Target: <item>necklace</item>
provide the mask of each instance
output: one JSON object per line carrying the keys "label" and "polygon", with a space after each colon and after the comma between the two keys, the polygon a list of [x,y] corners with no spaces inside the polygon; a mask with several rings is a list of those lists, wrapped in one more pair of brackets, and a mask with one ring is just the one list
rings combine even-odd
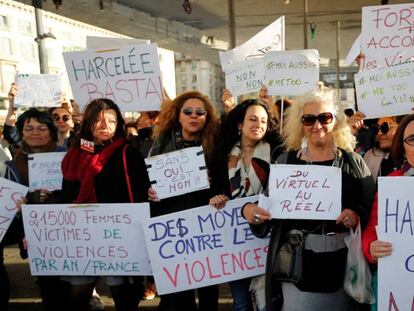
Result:
{"label": "necklace", "polygon": [[[305,148],[301,150],[300,151],[299,158],[302,154],[306,159],[306,161],[308,165],[313,165],[313,164],[309,151],[308,147]],[[334,159],[332,165],[333,167],[337,167],[338,165],[339,158],[338,155],[339,153],[337,148],[336,146],[332,152],[334,156]]]}

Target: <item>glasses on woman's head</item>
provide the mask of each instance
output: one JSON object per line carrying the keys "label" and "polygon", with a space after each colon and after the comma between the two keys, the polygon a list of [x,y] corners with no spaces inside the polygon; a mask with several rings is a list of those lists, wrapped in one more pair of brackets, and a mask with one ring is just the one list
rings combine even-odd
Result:
{"label": "glasses on woman's head", "polygon": [[414,146],[414,135],[410,135],[406,137],[403,141],[407,144],[411,146]]}
{"label": "glasses on woman's head", "polygon": [[328,112],[325,112],[318,115],[308,114],[304,114],[301,119],[302,124],[305,126],[312,126],[317,122],[315,121],[319,121],[320,124],[325,125],[332,123],[334,116],[332,113]]}
{"label": "glasses on woman's head", "polygon": [[376,136],[380,131],[383,135],[387,134],[392,127],[396,127],[399,125],[392,124],[389,122],[384,122],[382,123],[377,125],[376,129],[375,127],[375,132]]}
{"label": "glasses on woman's head", "polygon": [[57,122],[61,119],[65,122],[69,121],[70,119],[71,121],[71,116],[69,115],[64,115],[60,116],[59,114],[52,114],[52,119]]}
{"label": "glasses on woman's head", "polygon": [[206,110],[201,108],[196,108],[198,109],[193,110],[193,108],[186,107],[188,108],[184,108],[181,110],[183,114],[188,115],[186,116],[191,116],[193,113],[194,111],[197,116],[203,116],[207,114],[207,112]]}

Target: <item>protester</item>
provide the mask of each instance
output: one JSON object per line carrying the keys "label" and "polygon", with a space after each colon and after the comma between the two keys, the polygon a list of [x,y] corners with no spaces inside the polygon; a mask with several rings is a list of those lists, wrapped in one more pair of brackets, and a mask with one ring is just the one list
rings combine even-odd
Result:
{"label": "protester", "polygon": [[[406,116],[401,120],[394,136],[391,150],[394,163],[400,168],[388,174],[391,176],[414,176],[414,114]],[[365,257],[370,263],[376,265],[379,258],[391,255],[392,251],[392,245],[388,242],[378,240],[376,229],[378,222],[378,197],[377,195],[373,204],[368,224],[363,233],[362,238],[362,246]],[[373,283],[377,299],[377,275],[376,271],[373,275]],[[375,303],[370,310],[377,311],[377,306]]]}
{"label": "protester", "polygon": [[[148,155],[153,156],[182,149],[188,147],[199,146],[203,147],[207,168],[211,176],[214,163],[212,162],[213,148],[214,144],[217,140],[217,134],[219,123],[215,108],[211,102],[202,94],[196,91],[183,93],[173,100],[166,100],[162,107],[158,122],[154,129],[154,143]],[[151,216],[154,217],[205,205],[207,205],[214,192],[212,189],[207,189],[185,194],[170,198],[159,200],[154,189],[151,187],[148,191],[148,195],[151,202]],[[194,292],[193,290],[188,290],[171,294],[161,296],[161,301],[158,310],[170,310],[170,307],[177,311],[182,310],[197,310]],[[213,311],[218,309],[218,286],[214,285],[198,289],[199,306],[198,310],[205,311]]]}
{"label": "protester", "polygon": [[[49,152],[56,152],[65,151],[62,147],[57,146],[57,130],[52,120],[48,114],[33,108],[23,113],[18,119],[16,123],[17,134],[22,138],[21,148],[17,150],[14,159],[6,163],[7,167],[6,169],[5,178],[29,187],[28,166],[28,156],[31,154]],[[41,290],[42,302],[44,310],[62,310],[66,307],[65,293],[67,292],[65,284],[56,276],[37,276],[39,286]],[[15,217],[0,247],[0,257],[3,258],[3,245],[20,243],[24,237],[24,233],[21,213],[19,212]],[[43,189],[30,192],[27,194],[25,203],[30,204],[56,203],[56,194]],[[1,287],[1,291],[9,293],[9,283],[8,278],[3,266],[1,274],[3,279],[0,280]],[[27,253],[20,244],[22,257],[27,259]],[[1,310],[7,310],[7,306],[5,309],[1,308]]]}
{"label": "protester", "polygon": [[9,143],[11,153],[14,155],[16,149],[21,148],[22,143],[21,138],[18,133],[15,127],[15,123],[17,118],[14,103],[15,96],[17,95],[18,89],[16,83],[12,83],[10,89],[8,93],[9,104],[4,126],[3,129],[3,136],[5,140]]}
{"label": "protester", "polygon": [[[289,310],[293,311],[306,310],[354,310],[356,304],[343,290],[344,275],[347,255],[344,239],[350,228],[357,226],[360,220],[362,225],[366,223],[375,190],[375,186],[368,168],[360,156],[352,152],[355,142],[343,112],[337,107],[334,91],[322,88],[298,99],[289,111],[283,132],[283,136],[288,152],[281,155],[276,162],[280,164],[311,165],[332,166],[342,168],[342,187],[341,191],[342,211],[336,221],[302,220],[272,220],[269,212],[255,204],[246,204],[242,210],[242,215],[250,222],[253,233],[260,237],[265,237],[272,229],[266,268],[266,300],[267,310]],[[302,280],[298,282],[288,276],[281,282],[274,273],[276,262],[276,257],[281,258],[280,245],[287,242],[289,237],[301,240],[302,262],[300,267]],[[305,237],[310,232],[311,236]]]}
{"label": "protester", "polygon": [[157,124],[159,117],[159,111],[148,111],[142,112],[140,116],[137,120],[137,126],[138,130],[137,132],[137,136],[131,137],[130,141],[141,153],[145,157],[147,157],[153,143],[153,138],[152,140],[154,126]]}
{"label": "protester", "polygon": [[[80,130],[75,143],[67,153],[62,163],[63,182],[62,189],[62,203],[129,203],[146,201],[149,184],[145,164],[141,155],[134,147],[127,145],[123,118],[117,105],[109,99],[94,99],[85,109]],[[116,310],[121,311],[137,310],[137,306],[143,294],[142,283],[142,277],[135,277],[111,276],[106,278],[106,282],[110,287]],[[98,277],[88,276],[65,277],[71,284],[71,310],[86,311]]]}
{"label": "protester", "polygon": [[260,101],[264,103],[268,108],[272,118],[278,129],[280,128],[281,121],[283,124],[282,117],[282,110],[283,112],[283,116],[285,116],[289,108],[293,103],[293,101],[289,99],[284,98],[282,101],[282,99],[274,100],[274,97],[269,95],[267,86],[263,85],[260,90],[259,93],[259,97]]}
{"label": "protester", "polygon": [[68,149],[69,145],[69,139],[71,136],[73,130],[74,124],[71,114],[67,109],[63,107],[63,102],[61,107],[51,108],[49,111],[56,126],[58,130],[58,140],[57,145]]}
{"label": "protester", "polygon": [[[229,112],[222,126],[222,138],[219,142],[215,155],[217,159],[216,163],[224,163],[223,168],[219,170],[225,173],[223,177],[223,192],[214,196],[210,200],[210,204],[217,208],[222,208],[229,199],[239,198],[259,194],[267,185],[271,155],[271,151],[275,146],[276,131],[273,123],[266,106],[253,99],[249,99],[244,101]],[[238,311],[244,311],[253,310],[252,300],[249,291],[251,283],[251,278],[229,282],[233,299],[233,310]],[[264,290],[262,301],[259,294],[255,300],[258,307],[257,310],[264,310]]]}

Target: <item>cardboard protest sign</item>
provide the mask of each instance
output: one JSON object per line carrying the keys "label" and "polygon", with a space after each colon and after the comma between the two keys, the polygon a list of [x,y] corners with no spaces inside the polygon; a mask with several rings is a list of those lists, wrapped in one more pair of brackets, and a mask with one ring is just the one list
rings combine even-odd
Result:
{"label": "cardboard protest sign", "polygon": [[92,99],[105,97],[112,100],[119,106],[122,111],[150,111],[159,110],[162,98],[162,88],[157,50],[156,44],[143,44],[138,45],[101,50],[89,50],[64,53],[65,66],[68,73],[71,87],[76,101],[82,108],[88,104]]}
{"label": "cardboard protest sign", "polygon": [[144,223],[145,236],[158,293],[164,294],[212,285],[262,274],[264,273],[268,246],[268,239],[258,239],[251,233],[248,223],[241,215],[241,207],[248,202],[255,202],[258,196],[228,201],[224,209],[218,210],[211,206],[206,206],[153,218]]}
{"label": "cardboard protest sign", "polygon": [[16,203],[25,197],[29,189],[29,188],[20,184],[16,183],[4,178],[0,177],[0,242],[2,241],[17,211]]}
{"label": "cardboard protest sign", "polygon": [[275,52],[269,52],[263,57],[265,78],[264,83],[267,87],[270,95],[278,95],[282,96],[295,95],[300,95],[317,88],[317,84],[319,80],[319,55],[317,50],[299,50],[297,51]]}
{"label": "cardboard protest sign", "polygon": [[412,3],[404,4],[371,6],[362,8],[362,34],[361,39],[362,53],[366,56],[361,61],[361,68],[366,70],[385,67],[391,67],[414,59],[414,39],[413,35],[414,23],[414,7]]}
{"label": "cardboard protest sign", "polygon": [[146,158],[145,160],[147,167],[147,169],[152,187],[156,190],[158,198],[162,199],[209,188],[209,184],[206,164],[202,147],[191,147],[176,151],[155,156]]}
{"label": "cardboard protest sign", "polygon": [[118,47],[135,45],[146,44],[150,44],[150,40],[122,38],[104,37],[94,36],[86,36],[86,43],[87,49],[102,49]]}
{"label": "cardboard protest sign", "polygon": [[254,92],[259,91],[263,83],[264,79],[264,75],[263,60],[255,58],[245,61],[232,64],[225,68],[225,76],[226,88],[230,90],[230,91],[233,96],[237,96]]}
{"label": "cardboard protest sign", "polygon": [[94,204],[72,205],[67,204],[51,205],[24,205],[22,208],[25,232],[28,243],[29,262],[32,275],[147,275],[151,273],[143,232],[142,221],[150,217],[149,203],[130,203],[118,204]]}
{"label": "cardboard protest sign", "polygon": [[285,47],[285,22],[284,15],[278,19],[241,45],[229,51],[219,53],[222,68],[225,70],[228,65],[249,59],[262,56],[269,51],[283,51]]}
{"label": "cardboard protest sign", "polygon": [[14,100],[15,107],[53,107],[60,106],[60,101],[62,94],[61,75],[45,74],[16,74],[16,84],[18,88],[18,93]]}
{"label": "cardboard protest sign", "polygon": [[361,72],[354,75],[358,106],[358,110],[364,113],[367,119],[388,116],[401,115],[411,113],[414,106],[414,75],[414,63],[407,63],[401,65]]}
{"label": "cardboard protest sign", "polygon": [[392,255],[378,259],[378,310],[412,310],[414,306],[414,293],[411,285],[414,284],[414,237],[413,228],[414,206],[414,195],[412,190],[414,186],[414,178],[410,177],[380,177],[378,180],[378,222],[377,231],[380,240],[392,243]]}
{"label": "cardboard protest sign", "polygon": [[29,183],[30,191],[45,189],[50,191],[59,190],[62,188],[62,178],[61,163],[66,153],[64,152],[51,152],[49,153],[39,153],[31,154],[28,159],[29,177]]}
{"label": "cardboard protest sign", "polygon": [[351,48],[347,55],[345,60],[345,64],[348,66],[350,66],[360,54],[361,52],[361,33],[353,43]]}
{"label": "cardboard protest sign", "polygon": [[341,172],[341,168],[315,165],[300,165],[276,164],[271,166],[271,170],[269,180],[269,195],[271,202],[270,212],[273,218],[282,219],[305,219],[328,220],[336,220],[341,212]]}

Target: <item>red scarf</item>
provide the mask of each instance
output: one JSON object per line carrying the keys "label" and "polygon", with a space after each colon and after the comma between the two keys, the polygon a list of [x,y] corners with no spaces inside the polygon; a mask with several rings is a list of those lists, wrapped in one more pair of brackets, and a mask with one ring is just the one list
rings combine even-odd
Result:
{"label": "red scarf", "polygon": [[88,152],[80,149],[79,147],[74,147],[69,149],[62,162],[62,170],[63,178],[70,181],[80,181],[80,189],[77,197],[73,203],[95,203],[97,202],[94,179],[101,171],[113,154],[125,144],[125,138],[118,138],[99,152],[94,154]]}

